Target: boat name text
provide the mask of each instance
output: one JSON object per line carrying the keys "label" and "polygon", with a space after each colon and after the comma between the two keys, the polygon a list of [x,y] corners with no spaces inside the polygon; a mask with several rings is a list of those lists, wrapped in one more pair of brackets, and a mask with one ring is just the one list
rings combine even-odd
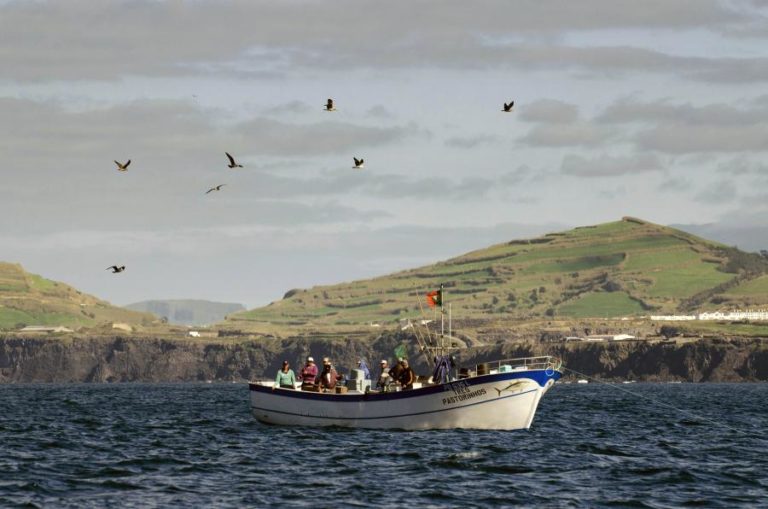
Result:
{"label": "boat name text", "polygon": [[474,391],[472,391],[470,385],[462,381],[448,383],[445,390],[450,390],[455,394],[453,395],[442,399],[443,405],[448,405],[478,397],[486,394],[486,390],[482,388]]}

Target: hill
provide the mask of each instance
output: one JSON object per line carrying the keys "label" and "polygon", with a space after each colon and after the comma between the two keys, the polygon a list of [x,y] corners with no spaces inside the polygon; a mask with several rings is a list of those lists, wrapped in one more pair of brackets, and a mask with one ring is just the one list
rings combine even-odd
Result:
{"label": "hill", "polygon": [[0,262],[0,329],[17,329],[27,325],[39,325],[76,327],[83,326],[91,327],[107,323],[119,322],[133,324],[148,324],[156,319],[151,315],[128,310],[114,306],[105,301],[81,292],[66,284],[50,280],[27,272],[18,264]]}
{"label": "hill", "polygon": [[367,280],[288,291],[283,298],[264,307],[229,316],[226,326],[233,328],[250,329],[309,328],[313,329],[366,327],[395,322],[402,318],[435,317],[426,307],[424,294],[444,284],[446,302],[452,303],[454,316],[466,321],[558,319],[578,319],[592,317],[627,317],[655,313],[672,313],[728,307],[754,307],[768,304],[768,260],[757,254],[747,253],[682,231],[633,218],[624,218],[619,221],[577,228],[532,239],[510,241],[427,266]]}
{"label": "hill", "polygon": [[210,324],[224,320],[228,314],[245,310],[244,305],[237,303],[225,303],[202,300],[182,299],[174,300],[152,300],[137,302],[124,307],[131,310],[151,313],[161,318],[167,318],[169,323],[176,324],[197,326]]}

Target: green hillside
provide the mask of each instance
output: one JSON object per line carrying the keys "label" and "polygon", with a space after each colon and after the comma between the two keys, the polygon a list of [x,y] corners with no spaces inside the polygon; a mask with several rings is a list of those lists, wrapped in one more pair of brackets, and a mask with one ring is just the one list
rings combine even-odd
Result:
{"label": "green hillside", "polygon": [[115,322],[134,324],[149,323],[155,319],[152,315],[128,310],[113,306],[107,302],[81,292],[65,284],[46,279],[40,276],[26,272],[19,264],[0,262],[0,329],[17,329],[27,325],[65,326],[69,327],[92,326]]}
{"label": "green hillside", "polygon": [[632,218],[625,218],[620,221],[584,227],[527,240],[518,240],[496,245],[428,266],[367,280],[289,291],[283,299],[268,306],[229,316],[228,326],[233,328],[304,327],[311,328],[367,326],[371,322],[389,324],[405,317],[432,316],[425,303],[424,294],[444,284],[447,301],[453,304],[454,315],[467,319],[512,319],[612,317],[766,305],[768,297],[768,260],[756,254],[747,253],[681,231]]}

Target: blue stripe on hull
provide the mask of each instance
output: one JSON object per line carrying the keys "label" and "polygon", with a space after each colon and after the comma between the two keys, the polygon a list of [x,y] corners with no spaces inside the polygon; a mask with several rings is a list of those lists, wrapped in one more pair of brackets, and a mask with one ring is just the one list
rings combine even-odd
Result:
{"label": "blue stripe on hull", "polygon": [[[251,391],[267,393],[277,396],[302,399],[345,402],[378,401],[404,399],[447,391],[451,391],[451,382],[445,384],[429,386],[417,389],[395,392],[380,393],[374,392],[366,394],[337,394],[317,393],[298,390],[282,389],[276,389],[250,382],[249,387]],[[543,388],[549,380],[558,380],[561,376],[561,372],[554,370],[528,370],[479,376],[456,381],[470,386],[488,383],[510,381],[522,378],[533,380]]]}
{"label": "blue stripe on hull", "polygon": [[493,403],[505,399],[519,396],[534,392],[539,389],[531,389],[526,391],[506,396],[473,403],[469,403],[464,405],[441,409],[428,411],[404,414],[367,417],[332,417],[316,415],[309,415],[291,412],[282,411],[260,407],[256,407],[252,406],[252,412],[256,410],[287,415],[316,419],[343,420],[378,420],[407,417],[451,411],[488,403]]}

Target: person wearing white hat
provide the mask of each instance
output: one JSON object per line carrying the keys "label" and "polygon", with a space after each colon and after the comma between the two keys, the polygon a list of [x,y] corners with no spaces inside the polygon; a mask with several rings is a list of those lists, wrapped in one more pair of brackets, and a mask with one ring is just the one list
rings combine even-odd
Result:
{"label": "person wearing white hat", "polygon": [[380,365],[381,372],[377,382],[376,388],[386,393],[389,389],[389,384],[393,381],[389,373],[388,361],[382,358]]}
{"label": "person wearing white hat", "polygon": [[307,356],[306,363],[301,372],[298,378],[302,381],[302,390],[315,385],[318,374],[318,368],[314,361],[313,356]]}

